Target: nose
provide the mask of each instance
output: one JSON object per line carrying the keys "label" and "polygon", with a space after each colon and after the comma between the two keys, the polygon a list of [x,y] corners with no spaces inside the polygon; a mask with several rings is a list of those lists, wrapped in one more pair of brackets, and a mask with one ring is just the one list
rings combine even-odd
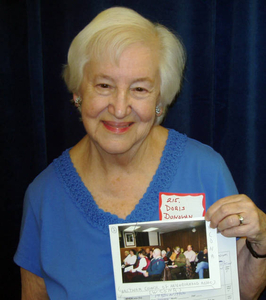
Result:
{"label": "nose", "polygon": [[120,91],[111,97],[110,102],[108,107],[108,111],[118,119],[120,119],[124,118],[130,114],[132,109],[131,104],[130,97],[127,93],[126,91]]}

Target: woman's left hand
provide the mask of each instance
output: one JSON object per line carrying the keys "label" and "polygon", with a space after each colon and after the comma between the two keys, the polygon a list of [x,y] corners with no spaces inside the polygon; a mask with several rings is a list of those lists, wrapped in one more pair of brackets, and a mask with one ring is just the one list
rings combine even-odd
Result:
{"label": "woman's left hand", "polygon": [[210,222],[211,228],[217,228],[224,236],[229,237],[246,237],[249,241],[251,243],[256,246],[257,253],[262,255],[266,253],[266,217],[265,213],[258,208],[250,198],[245,195],[233,195],[221,199],[214,203],[208,210],[206,214],[205,219]]}

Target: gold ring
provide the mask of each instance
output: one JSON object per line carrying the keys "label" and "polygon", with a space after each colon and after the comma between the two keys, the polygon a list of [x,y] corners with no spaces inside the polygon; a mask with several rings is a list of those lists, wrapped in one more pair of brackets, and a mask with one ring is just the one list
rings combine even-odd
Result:
{"label": "gold ring", "polygon": [[238,216],[240,224],[239,223],[239,227],[241,225],[243,225],[244,219],[242,215],[241,217],[240,213]]}

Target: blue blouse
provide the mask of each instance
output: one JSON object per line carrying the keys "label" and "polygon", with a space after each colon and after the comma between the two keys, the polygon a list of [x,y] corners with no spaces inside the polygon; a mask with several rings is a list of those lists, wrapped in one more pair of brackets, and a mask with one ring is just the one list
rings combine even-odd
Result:
{"label": "blue blouse", "polygon": [[44,278],[48,294],[51,300],[78,299],[115,299],[115,292],[110,244],[108,228],[109,224],[159,220],[159,192],[178,193],[206,193],[206,209],[220,198],[237,193],[236,187],[229,171],[222,157],[211,148],[185,136],[173,130],[169,130],[169,136],[158,168],[146,192],[130,215],[124,220],[112,214],[99,209],[92,196],[81,180],[72,163],[67,150],[41,173],[29,186],[26,192],[25,198],[20,240],[14,261],[20,266],[39,276]]}

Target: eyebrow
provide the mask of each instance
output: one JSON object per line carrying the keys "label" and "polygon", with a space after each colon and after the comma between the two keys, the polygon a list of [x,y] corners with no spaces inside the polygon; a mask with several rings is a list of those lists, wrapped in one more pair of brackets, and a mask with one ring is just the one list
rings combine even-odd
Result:
{"label": "eyebrow", "polygon": [[[131,83],[143,82],[147,81],[151,83],[154,83],[154,79],[153,81],[150,77],[140,77],[142,78],[137,78]],[[100,78],[106,79],[111,81],[115,81],[111,76],[103,74],[99,74],[94,77],[98,78],[102,79]]]}
{"label": "eyebrow", "polygon": [[115,80],[111,77],[107,75],[101,74],[99,74],[95,76],[95,78],[99,79],[97,78],[103,79],[107,79],[111,81],[113,81]]}
{"label": "eyebrow", "polygon": [[136,78],[138,79],[134,80],[134,84],[136,82],[142,82],[147,81],[151,83],[152,83],[155,81],[153,80],[152,79],[148,77],[143,77],[145,78]]}

